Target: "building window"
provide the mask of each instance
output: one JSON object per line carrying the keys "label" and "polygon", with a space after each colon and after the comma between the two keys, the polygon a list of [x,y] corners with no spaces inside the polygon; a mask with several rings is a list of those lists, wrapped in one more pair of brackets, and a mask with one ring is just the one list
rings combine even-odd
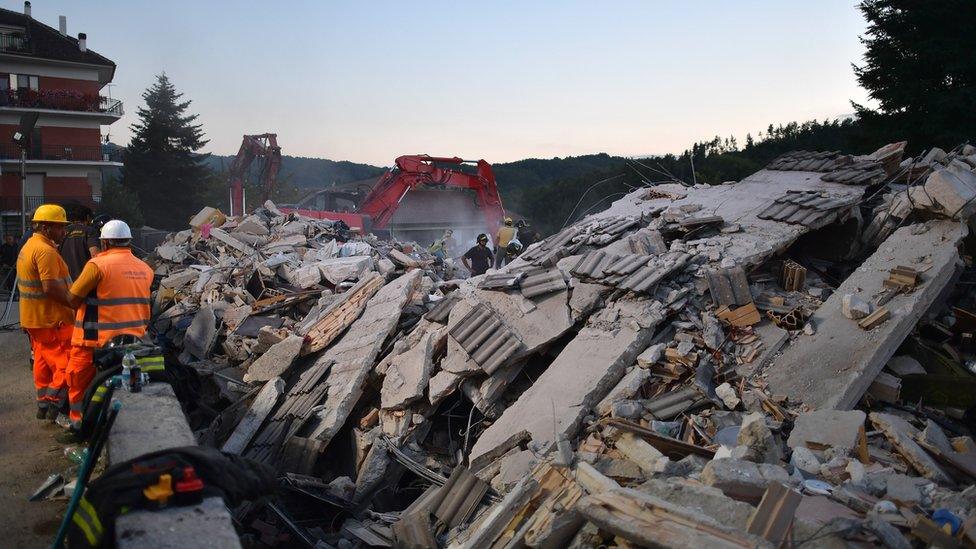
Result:
{"label": "building window", "polygon": [[35,75],[17,74],[9,74],[9,89],[23,90],[28,89],[35,91],[38,91],[39,87],[39,77]]}

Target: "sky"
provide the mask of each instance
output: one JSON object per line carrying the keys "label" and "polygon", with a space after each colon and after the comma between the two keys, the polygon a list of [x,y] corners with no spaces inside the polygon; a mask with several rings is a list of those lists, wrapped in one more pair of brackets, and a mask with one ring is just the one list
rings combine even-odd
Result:
{"label": "sky", "polygon": [[[123,100],[127,115],[107,129],[113,142],[127,144],[143,92],[163,70],[191,104],[209,140],[204,152],[236,154],[243,134],[276,132],[284,154],[390,165],[397,155],[423,153],[500,162],[604,152],[626,156],[682,152],[698,139],[760,132],[771,124],[840,117],[853,112],[850,101],[866,102],[866,93],[858,87],[850,64],[861,62],[865,24],[853,0],[783,1],[534,1],[442,2],[346,1],[101,0],[97,2],[33,0],[33,17],[56,28],[59,15],[67,15],[68,33],[87,32],[89,47],[118,64],[114,83],[102,92]],[[2,6],[20,11],[24,4],[5,0]]]}

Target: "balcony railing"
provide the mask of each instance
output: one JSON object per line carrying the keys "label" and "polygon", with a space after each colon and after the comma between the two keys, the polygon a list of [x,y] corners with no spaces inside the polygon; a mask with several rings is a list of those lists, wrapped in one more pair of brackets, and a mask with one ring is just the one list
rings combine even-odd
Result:
{"label": "balcony railing", "polygon": [[[32,211],[42,204],[57,204],[62,206],[77,205],[82,205],[93,209],[102,197],[82,196],[27,196],[26,200],[27,212]],[[2,196],[0,199],[0,211],[7,212],[21,212],[21,198],[18,196]]]}
{"label": "balcony railing", "polygon": [[[28,148],[26,159],[31,160],[72,161],[105,162],[122,162],[122,149],[106,150],[101,146],[61,145],[55,144],[40,144]],[[21,148],[14,144],[0,144],[0,159],[8,160],[13,159],[19,160],[21,155]]]}
{"label": "balcony railing", "polygon": [[124,114],[122,101],[109,98],[97,94],[85,93],[76,90],[54,89],[43,90],[17,89],[0,92],[0,107],[31,108],[82,112],[103,113],[119,116]]}
{"label": "balcony railing", "polygon": [[8,33],[0,33],[0,51],[11,52],[30,52],[30,41],[24,34]]}

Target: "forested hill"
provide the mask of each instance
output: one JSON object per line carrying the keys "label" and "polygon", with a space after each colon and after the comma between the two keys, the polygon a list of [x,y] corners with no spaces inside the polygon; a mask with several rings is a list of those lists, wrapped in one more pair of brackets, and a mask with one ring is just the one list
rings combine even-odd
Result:
{"label": "forested hill", "polygon": [[[327,187],[335,184],[366,179],[378,176],[384,172],[386,168],[346,161],[338,161],[320,158],[296,157],[287,155],[282,157],[281,178],[286,179],[291,185],[300,189],[314,189]],[[207,159],[207,165],[215,172],[219,173],[227,170],[233,160],[233,156],[210,155]]]}
{"label": "forested hill", "polygon": [[[604,153],[573,157],[541,159],[531,158],[513,162],[492,164],[502,193],[551,183],[556,180],[579,176],[596,171],[604,170],[623,162],[622,158],[610,156]],[[388,168],[359,163],[318,158],[283,156],[282,161],[281,176],[300,189],[312,189],[377,177]],[[230,165],[234,156],[226,155],[210,155],[207,159],[208,166],[216,172],[224,172]]]}

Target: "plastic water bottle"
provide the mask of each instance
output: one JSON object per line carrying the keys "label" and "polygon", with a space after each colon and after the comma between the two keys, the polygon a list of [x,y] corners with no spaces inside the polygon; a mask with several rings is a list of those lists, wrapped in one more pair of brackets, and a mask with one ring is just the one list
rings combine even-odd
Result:
{"label": "plastic water bottle", "polygon": [[[137,364],[134,354],[130,351],[125,352],[122,362],[122,378],[123,386],[128,390],[132,390],[133,383],[132,382],[132,370]],[[138,384],[137,380],[136,384]]]}

